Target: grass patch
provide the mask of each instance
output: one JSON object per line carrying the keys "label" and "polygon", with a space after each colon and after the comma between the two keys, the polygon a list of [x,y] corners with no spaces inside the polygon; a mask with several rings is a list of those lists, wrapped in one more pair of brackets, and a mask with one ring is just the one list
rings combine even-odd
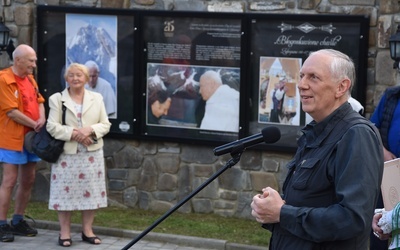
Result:
{"label": "grass patch", "polygon": [[[235,218],[228,218],[213,214],[183,214],[178,212],[174,212],[151,231],[153,232],[209,238],[224,240],[233,243],[261,246],[268,246],[270,233],[266,230],[261,228],[260,224],[255,221],[251,220]],[[139,231],[143,231],[149,227],[157,220],[165,214],[163,213],[131,208],[127,209],[114,207],[108,207],[97,210],[94,226],[98,226]],[[38,220],[54,221],[58,221],[57,212],[48,209],[46,202],[30,202],[26,210],[26,214]],[[81,224],[80,212],[74,212],[72,218],[72,223]]]}

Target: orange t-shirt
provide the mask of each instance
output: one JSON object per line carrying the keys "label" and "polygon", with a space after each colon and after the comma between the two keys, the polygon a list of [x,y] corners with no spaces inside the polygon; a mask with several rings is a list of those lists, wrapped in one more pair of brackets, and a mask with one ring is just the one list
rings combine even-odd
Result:
{"label": "orange t-shirt", "polygon": [[[23,147],[24,137],[24,133],[27,128],[21,124],[17,123],[7,116],[7,112],[17,108],[21,113],[26,113],[26,109],[24,109],[23,100],[22,95],[32,97],[32,94],[22,94],[17,83],[16,78],[11,67],[9,67],[0,71],[0,144],[0,148],[17,151],[21,151]],[[26,87],[30,86],[31,90],[35,93],[35,89],[39,88],[35,80],[32,76],[28,76],[27,80],[29,84],[24,84]],[[38,103],[33,105],[39,105],[40,103],[44,103],[44,99],[39,92],[37,94],[33,95]],[[31,113],[32,116],[36,116],[36,121],[39,117],[39,115]],[[29,110],[33,109],[33,106],[29,106]]]}
{"label": "orange t-shirt", "polygon": [[[35,121],[39,119],[40,117],[39,108],[39,104],[37,100],[38,98],[38,90],[34,88],[33,84],[30,81],[28,77],[22,78],[16,75],[14,75],[17,84],[21,94],[23,106],[23,113],[30,118]],[[25,132],[27,132],[32,129],[25,127]]]}

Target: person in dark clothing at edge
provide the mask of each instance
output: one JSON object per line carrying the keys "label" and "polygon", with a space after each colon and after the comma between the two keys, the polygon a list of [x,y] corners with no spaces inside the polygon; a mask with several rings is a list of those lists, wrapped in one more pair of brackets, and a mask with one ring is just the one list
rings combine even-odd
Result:
{"label": "person in dark clothing at edge", "polygon": [[[396,87],[391,87],[386,90],[381,98],[379,103],[370,119],[370,120],[379,130],[382,140],[384,148],[384,161],[388,161],[400,157],[400,138],[399,134],[400,120],[400,86],[394,86]],[[388,240],[381,240],[375,236],[371,229],[370,240],[370,250],[388,250]],[[380,194],[376,208],[384,208],[382,197]]]}
{"label": "person in dark clothing at edge", "polygon": [[300,81],[298,85],[303,110],[314,119],[301,130],[303,134],[298,141],[298,148],[294,157],[288,164],[288,174],[282,188],[282,196],[275,190],[270,187],[263,188],[262,194],[255,195],[251,204],[252,214],[261,225],[272,232],[269,250],[282,250],[291,249],[302,250],[313,249],[367,250],[372,218],[379,193],[383,171],[383,150],[379,133],[373,124],[352,109],[351,105],[347,102],[355,79],[355,65],[348,56],[336,50],[324,49],[309,54],[300,71]]}

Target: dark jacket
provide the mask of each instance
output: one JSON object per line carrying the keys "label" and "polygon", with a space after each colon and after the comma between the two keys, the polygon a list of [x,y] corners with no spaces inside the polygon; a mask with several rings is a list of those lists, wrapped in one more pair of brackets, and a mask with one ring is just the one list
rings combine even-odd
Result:
{"label": "dark jacket", "polygon": [[283,187],[283,198],[286,203],[281,209],[280,218],[280,223],[263,225],[272,231],[272,235],[269,250],[306,250],[317,249],[364,250],[368,248],[368,242],[372,219],[376,202],[379,194],[383,170],[383,152],[380,137],[373,124],[351,109],[351,105],[346,102],[323,121],[319,123],[311,122],[302,130],[303,135],[298,142],[298,149],[294,158],[288,165],[288,174]]}

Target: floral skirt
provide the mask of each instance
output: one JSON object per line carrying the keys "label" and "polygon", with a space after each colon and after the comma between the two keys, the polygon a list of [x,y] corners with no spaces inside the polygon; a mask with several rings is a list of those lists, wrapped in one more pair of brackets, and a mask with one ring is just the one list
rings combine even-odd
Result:
{"label": "floral skirt", "polygon": [[57,162],[51,165],[51,173],[49,207],[50,210],[68,211],[81,210],[91,210],[107,206],[107,200],[105,174],[105,167],[103,153],[103,149],[98,150],[89,152],[85,150],[83,151],[78,150],[77,154],[62,154]]}

